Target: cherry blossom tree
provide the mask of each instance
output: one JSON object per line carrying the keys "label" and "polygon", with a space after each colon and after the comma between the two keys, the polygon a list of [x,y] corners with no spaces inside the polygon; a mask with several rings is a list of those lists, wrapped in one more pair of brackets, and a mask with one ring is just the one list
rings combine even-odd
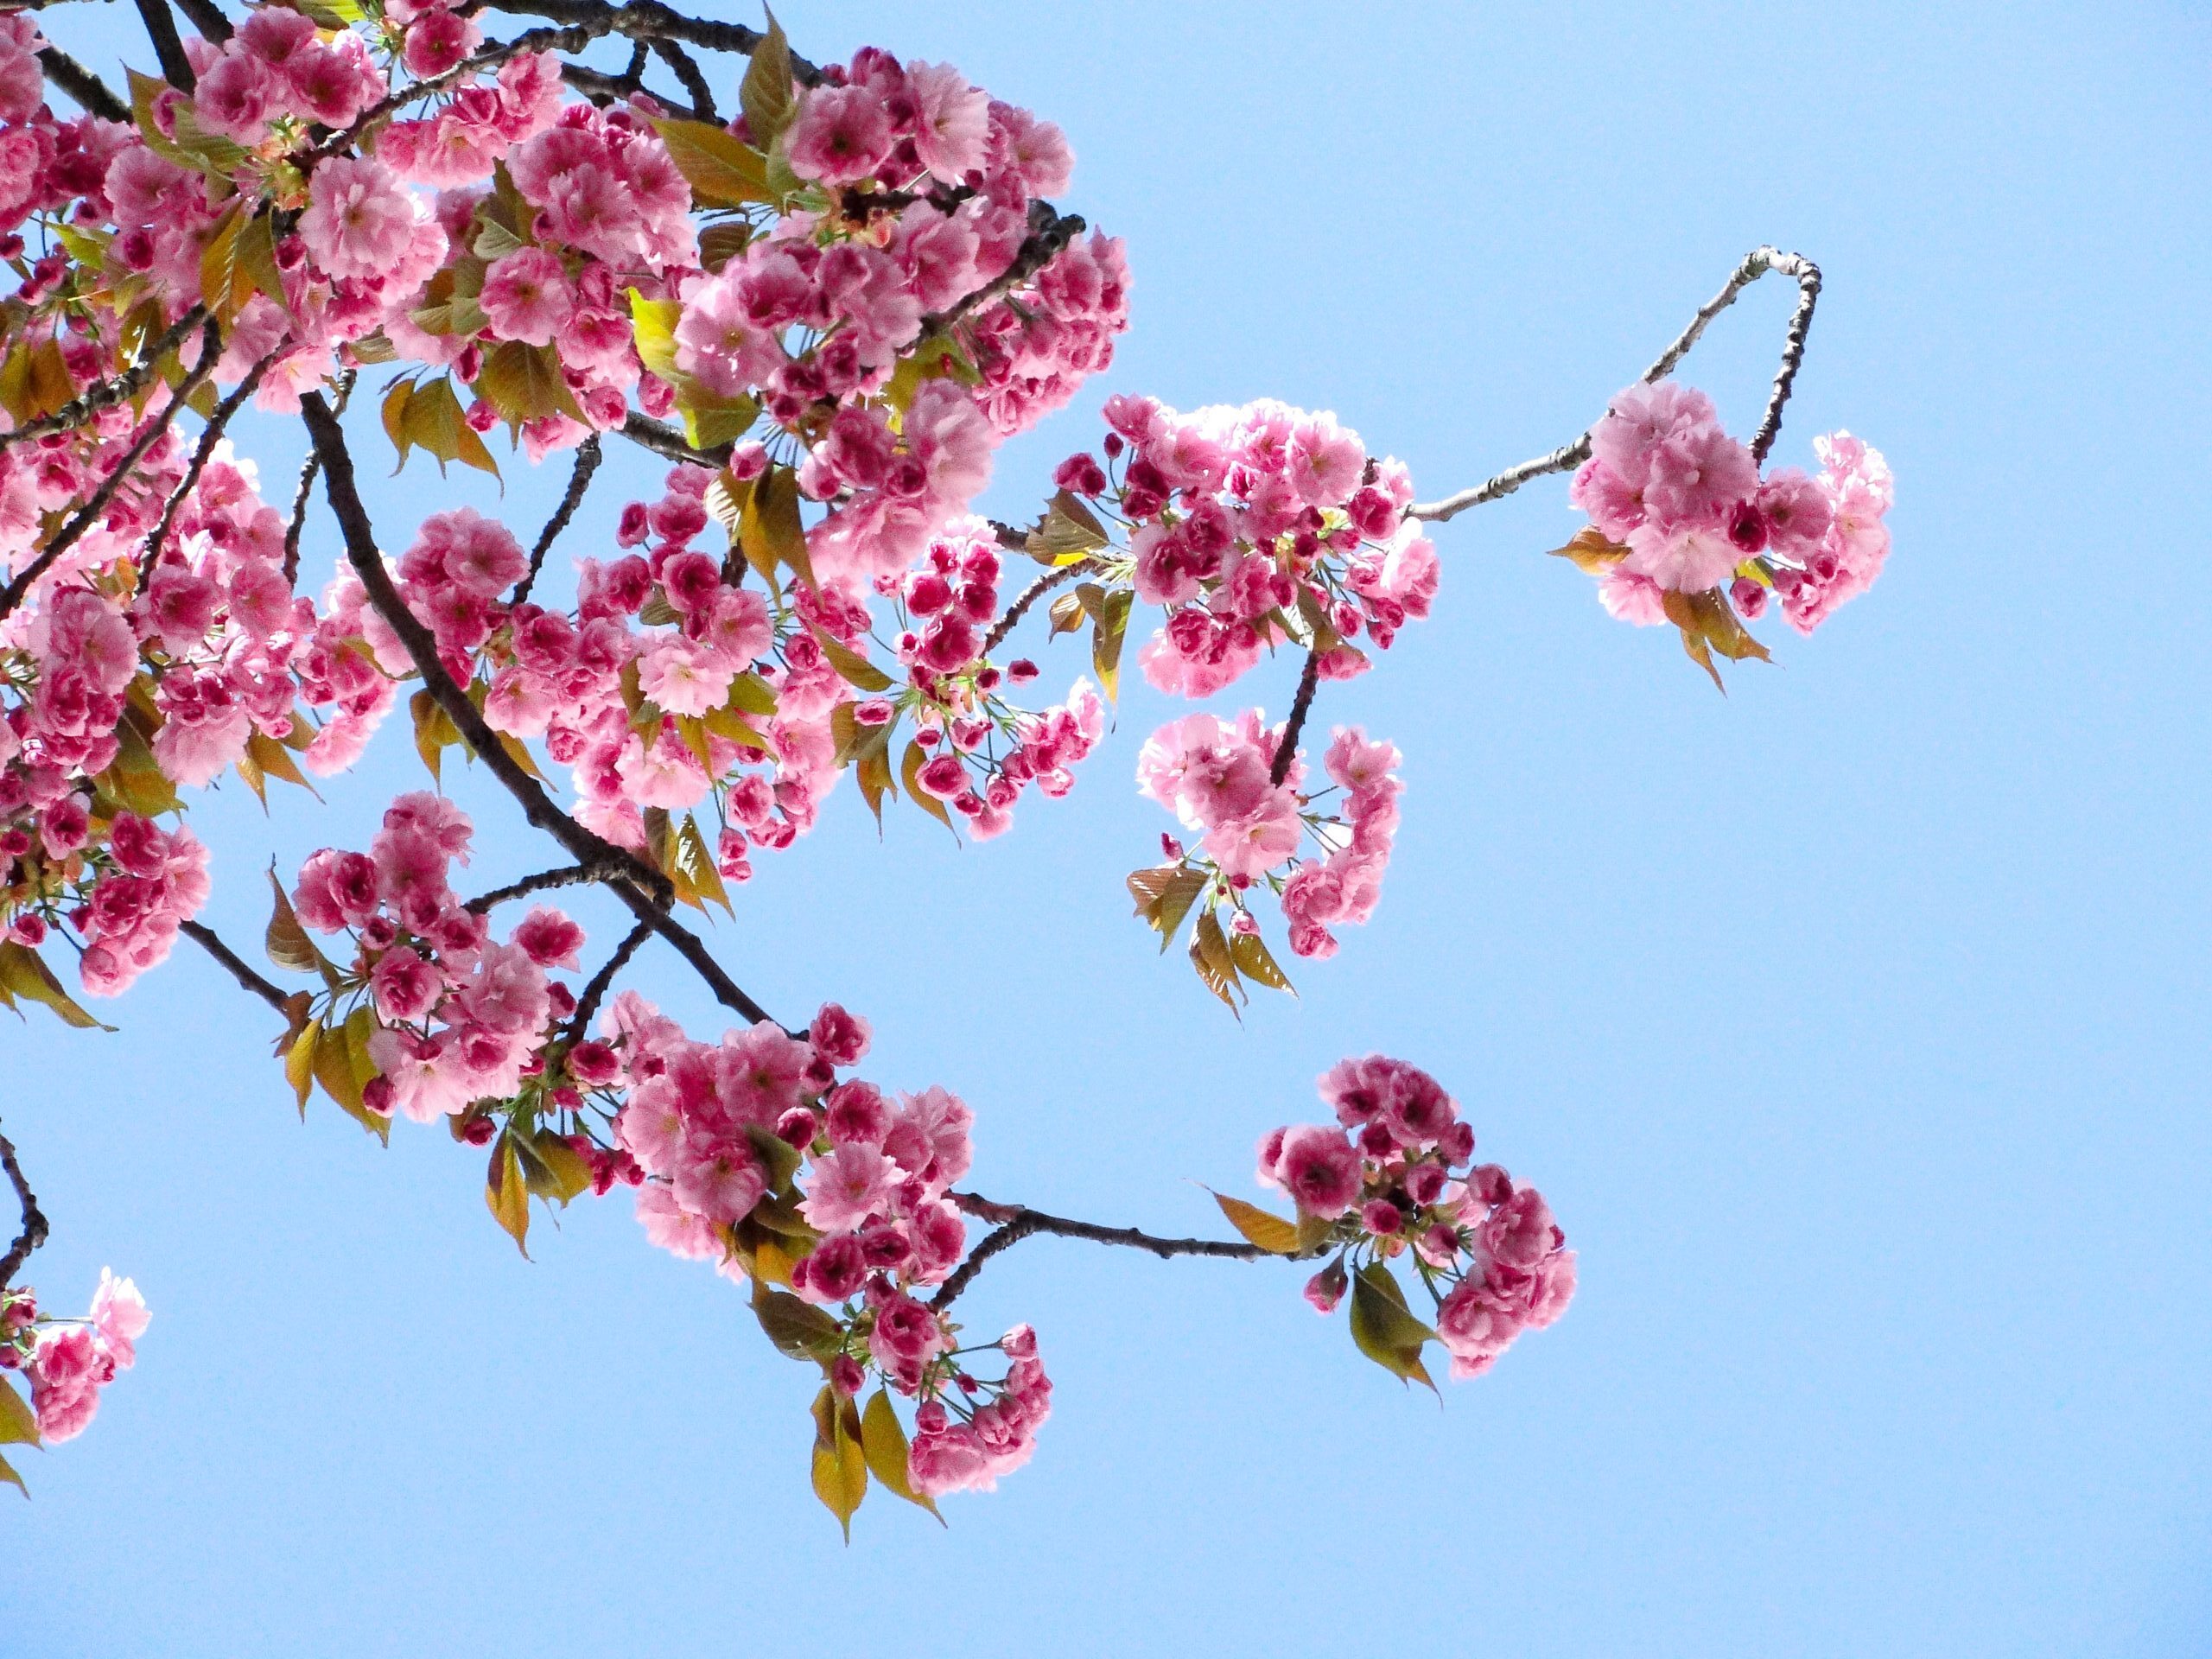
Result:
{"label": "cherry blossom tree", "polygon": [[[270,1091],[329,1103],[379,1139],[435,1122],[485,1157],[489,1213],[524,1249],[534,1211],[629,1192],[646,1239],[741,1286],[771,1345],[815,1370],[813,1487],[845,1525],[873,1484],[926,1508],[1023,1464],[1051,1408],[1036,1333],[963,1329],[957,1301],[993,1256],[1041,1233],[1177,1256],[1307,1261],[1306,1299],[1391,1373],[1430,1386],[1429,1343],[1466,1379],[1567,1306],[1576,1260],[1539,1191],[1475,1156],[1475,1131],[1441,1083],[1399,1058],[1348,1058],[1319,1079],[1325,1121],[1266,1133],[1255,1171],[1291,1213],[1219,1195],[1232,1238],[1170,1238],[1056,1216],[970,1187],[969,1108],[945,1086],[896,1094],[866,1078],[870,1027],[833,1001],[790,1027],[743,989],[697,923],[815,826],[844,779],[877,819],[903,804],[978,842],[1007,832],[1026,796],[1061,797],[1102,743],[1127,653],[1153,687],[1205,704],[1249,675],[1282,677],[1287,714],[1198,709],[1160,728],[1133,757],[1138,787],[1177,821],[1127,882],[1139,917],[1231,1014],[1374,912],[1403,806],[1395,747],[1355,727],[1312,732],[1325,687],[1370,672],[1431,607],[1442,572],[1429,528],[1557,473],[1589,523],[1563,548],[1617,618],[1671,629],[1702,669],[1768,655],[1746,626],[1770,610],[1806,634],[1880,572],[1891,484],[1880,454],[1844,432],[1814,441],[1818,472],[1770,464],[1822,280],[1806,257],[1762,247],[1581,435],[1438,500],[1332,416],[1267,402],[1183,412],[1123,394],[1017,525],[976,515],[996,451],[1109,365],[1129,311],[1122,245],[1067,210],[1074,157],[1061,130],[938,64],[873,48],[817,67],[766,29],[684,16],[657,0],[135,0],[146,37],[133,63],[90,68],[46,39],[31,11],[0,17],[0,255],[11,269],[0,388],[0,1003],[79,1029],[186,938],[267,1007],[278,1033]],[[271,885],[265,969],[199,921],[214,873],[188,806],[232,773],[257,795],[346,771],[387,723],[407,724],[428,779]],[[1,1446],[77,1435],[149,1325],[135,1285],[105,1273],[81,1319],[46,1309],[21,1275],[48,1227],[13,1146],[0,1146],[23,1227],[1,1265]],[[1768,272],[1799,286],[1770,397],[1747,442],[1673,374],[1716,316]],[[419,518],[364,492],[366,454],[405,470],[569,468],[558,509],[535,530],[454,506]],[[438,787],[455,753],[486,773],[546,850],[537,874],[467,893],[473,823]],[[272,496],[228,430],[245,405],[302,423],[308,454],[295,486]],[[658,944],[730,1011],[728,1031],[687,1032],[633,983]],[[613,454],[637,456],[613,544],[555,549]],[[591,939],[556,895],[588,885],[627,912],[619,937]],[[1088,657],[1039,690],[1060,634],[1083,636]]]}

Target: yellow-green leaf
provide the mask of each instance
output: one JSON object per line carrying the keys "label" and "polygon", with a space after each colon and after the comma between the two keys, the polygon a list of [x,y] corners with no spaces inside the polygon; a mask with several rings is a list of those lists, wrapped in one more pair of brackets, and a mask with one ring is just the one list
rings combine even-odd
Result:
{"label": "yellow-green leaf", "polygon": [[1072,563],[1109,544],[1110,536],[1087,504],[1067,489],[1059,490],[1051,499],[1037,527],[1027,534],[1027,547],[1033,556],[1047,563],[1062,564]]}
{"label": "yellow-green leaf", "polygon": [[671,381],[676,375],[674,329],[681,317],[681,303],[674,299],[649,300],[633,287],[629,293],[634,344],[643,367],[660,378]]}
{"label": "yellow-green leaf", "polygon": [[738,541],[749,563],[770,581],[778,564],[791,569],[810,591],[816,588],[801,518],[795,473],[790,467],[772,467],[754,480],[741,505]]}
{"label": "yellow-green leaf", "polygon": [[28,1497],[28,1489],[19,1474],[4,1458],[0,1458],[0,1479],[14,1484]]}
{"label": "yellow-green leaf", "polygon": [[35,1415],[30,1405],[5,1378],[0,1378],[0,1445],[22,1444],[39,1445],[41,1441]]}
{"label": "yellow-green leaf", "polygon": [[1294,988],[1258,934],[1231,931],[1230,935],[1230,952],[1233,963],[1243,977],[1270,988],[1294,994]]}
{"label": "yellow-green leaf", "polygon": [[560,414],[579,420],[582,416],[569,388],[556,351],[552,346],[533,346],[516,340],[498,344],[486,355],[474,385],[478,396],[489,401],[501,417],[513,426]]}
{"label": "yellow-green leaf", "polygon": [[670,118],[655,119],[652,123],[677,168],[690,184],[695,200],[700,206],[731,207],[771,200],[765,156],[723,129],[701,121]]}
{"label": "yellow-green leaf", "polygon": [[868,1467],[862,1445],[861,1428],[851,1401],[836,1401],[832,1389],[825,1383],[813,1407],[817,1433],[812,1461],[812,1484],[817,1497],[838,1517],[846,1539],[849,1543],[849,1520],[864,1498],[868,1478]]}
{"label": "yellow-green leaf", "polygon": [[1294,1255],[1300,1249],[1299,1230],[1296,1224],[1240,1199],[1217,1192],[1212,1194],[1226,1218],[1247,1241],[1260,1249],[1276,1255]]}
{"label": "yellow-green leaf", "polygon": [[906,796],[957,835],[957,830],[944,803],[919,785],[918,774],[930,756],[918,741],[910,741],[900,763],[900,779]]}
{"label": "yellow-green leaf", "polygon": [[1224,931],[1216,912],[1210,908],[1200,915],[1195,925],[1189,956],[1199,979],[1234,1012],[1237,1012],[1237,996],[1242,985]]}
{"label": "yellow-green leaf", "polygon": [[82,1029],[115,1030],[91,1015],[65,991],[39,954],[16,941],[0,941],[0,989],[44,1006],[71,1027]]}
{"label": "yellow-green leaf", "polygon": [[795,116],[797,105],[786,36],[770,10],[765,35],[754,47],[741,87],[740,100],[753,141],[764,149],[772,143]]}
{"label": "yellow-green leaf", "polygon": [[779,1352],[794,1359],[827,1363],[839,1353],[842,1331],[837,1320],[823,1309],[788,1292],[770,1289],[756,1279],[751,1304],[761,1327]]}
{"label": "yellow-green leaf", "polygon": [[1602,576],[1629,555],[1630,550],[1624,545],[1612,542],[1594,528],[1586,526],[1566,544],[1548,550],[1551,556],[1567,558],[1586,574]]}
{"label": "yellow-green leaf", "polygon": [[302,973],[323,973],[328,965],[324,956],[300,923],[286,890],[272,867],[267,874],[273,896],[272,912],[264,933],[264,949],[270,961],[281,968]]}
{"label": "yellow-green leaf", "polygon": [[944,1522],[933,1499],[912,1488],[909,1466],[909,1441],[886,1389],[878,1389],[861,1416],[861,1440],[868,1468],[880,1484],[905,1500],[923,1508]]}
{"label": "yellow-green leaf", "polygon": [[879,693],[891,690],[896,683],[880,669],[819,628],[810,623],[809,628],[830,664],[847,682],[864,692]]}
{"label": "yellow-green leaf", "polygon": [[322,1027],[319,1020],[307,1025],[295,1039],[285,1057],[284,1070],[287,1079],[295,1090],[299,1109],[303,1121],[315,1076],[316,1052]]}
{"label": "yellow-green leaf", "polygon": [[526,1239],[529,1224],[529,1194],[512,1135],[502,1134],[493,1148],[487,1174],[486,1201],[493,1218],[512,1237],[522,1255],[527,1259]]}
{"label": "yellow-green leaf", "polygon": [[1423,1344],[1435,1336],[1433,1330],[1410,1314],[1397,1281],[1380,1262],[1370,1262],[1356,1274],[1351,1284],[1351,1330],[1355,1344],[1362,1353],[1403,1381],[1419,1380],[1435,1389],[1421,1357]]}
{"label": "yellow-green leaf", "polygon": [[1186,861],[1133,872],[1127,879],[1127,886],[1136,904],[1135,914],[1160,933],[1163,955],[1209,878],[1203,870]]}

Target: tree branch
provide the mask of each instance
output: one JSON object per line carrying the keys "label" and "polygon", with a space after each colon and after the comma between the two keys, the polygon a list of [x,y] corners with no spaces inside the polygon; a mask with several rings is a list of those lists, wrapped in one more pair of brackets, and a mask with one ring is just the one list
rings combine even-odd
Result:
{"label": "tree branch", "polygon": [[652,51],[669,67],[692,100],[695,113],[701,120],[720,126],[721,123],[710,87],[698,64],[685,48],[673,41],[656,38],[651,41]]}
{"label": "tree branch", "polygon": [[235,953],[213,930],[196,921],[188,920],[180,923],[180,931],[200,945],[213,958],[232,974],[242,988],[253,994],[281,1014],[288,1013],[286,994]]}
{"label": "tree branch", "polygon": [[632,926],[608,960],[588,982],[566,1030],[566,1040],[571,1047],[586,1035],[590,1021],[616,976],[653,931],[648,923],[640,920]]}
{"label": "tree branch", "polygon": [[1011,603],[986,635],[977,655],[987,658],[1011,632],[1022,618],[1041,596],[1078,575],[1097,569],[1097,561],[1088,559],[1056,568],[1041,575]]}
{"label": "tree branch", "polygon": [[938,1311],[949,1306],[973,1281],[988,1259],[1030,1236],[1046,1234],[1146,1250],[1165,1260],[1180,1256],[1198,1256],[1257,1262],[1271,1254],[1247,1243],[1194,1238],[1167,1238],[1130,1228],[1113,1228],[1058,1217],[1024,1206],[995,1203],[974,1193],[955,1192],[949,1196],[963,1212],[995,1224],[997,1230],[984,1239],[938,1289],[929,1305]]}
{"label": "tree branch", "polygon": [[176,6],[191,22],[197,31],[208,41],[219,45],[229,39],[233,31],[231,22],[211,0],[175,0]]}
{"label": "tree branch", "polygon": [[634,443],[671,461],[718,470],[728,464],[734,446],[729,442],[696,449],[676,429],[634,410],[626,415],[620,434]]}
{"label": "tree branch", "polygon": [[766,1010],[732,980],[698,938],[666,914],[673,887],[666,876],[585,827],[556,805],[541,785],[514,760],[440,659],[435,639],[404,602],[385,567],[371,522],[360,500],[342,429],[320,392],[308,392],[302,398],[302,415],[321,460],[326,495],[344,536],[349,563],[360,580],[369,601],[400,639],[435,701],[487,769],[517,801],[529,823],[550,836],[578,862],[604,866],[620,874],[601,880],[636,916],[671,944],[723,1002],[753,1022],[773,1021]]}
{"label": "tree branch", "polygon": [[23,1229],[6,1254],[0,1256],[0,1289],[5,1289],[31,1254],[48,1240],[49,1226],[18,1163],[15,1146],[3,1135],[0,1135],[0,1168],[5,1171],[14,1188],[22,1213]]}
{"label": "tree branch", "polygon": [[1321,654],[1318,648],[1307,652],[1289,715],[1270,768],[1272,784],[1278,786],[1284,783],[1297,753],[1300,735],[1317,692]]}
{"label": "tree branch", "polygon": [[214,448],[238,409],[252,396],[278,353],[273,353],[254,364],[232,393],[219,404],[207,424],[183,477],[165,504],[159,523],[147,541],[143,566],[149,573],[160,563],[168,537],[184,502],[196,486]]}
{"label": "tree branch", "polygon": [[[749,55],[766,36],[745,26],[688,17],[654,0],[633,0],[620,8],[599,0],[487,0],[487,8],[516,15],[541,16],[556,22],[594,28],[598,34],[616,33],[637,41],[678,41],[709,50]],[[794,79],[805,87],[819,84],[822,73],[816,65],[794,54],[790,60]]]}
{"label": "tree branch", "polygon": [[620,878],[623,872],[612,866],[580,863],[537,873],[468,900],[463,907],[471,913],[484,915],[503,902],[538,893],[568,887],[594,884]]}
{"label": "tree branch", "polygon": [[594,432],[580,443],[571,479],[563,499],[542,531],[531,552],[528,569],[518,583],[510,603],[517,607],[526,601],[540,573],[544,558],[552,543],[574,517],[603,456],[600,434]]}
{"label": "tree branch", "polygon": [[[1762,464],[1779,430],[1783,410],[1802,360],[1821,278],[1817,266],[1802,256],[1764,245],[1747,255],[1717,295],[1699,309],[1685,329],[1639,378],[1645,385],[1664,378],[1690,353],[1710,322],[1753,283],[1771,270],[1796,278],[1802,296],[1787,332],[1781,368],[1751,448],[1755,461]],[[1580,437],[1548,454],[1511,467],[1480,485],[1433,502],[1416,505],[1408,510],[1408,518],[1445,523],[1465,509],[1509,495],[1535,477],[1576,469],[1591,454],[1591,434],[1586,429]]]}
{"label": "tree branch", "polygon": [[136,0],[137,7],[149,35],[165,78],[174,86],[188,94],[195,91],[196,80],[166,0]]}
{"label": "tree branch", "polygon": [[[311,448],[302,465],[286,535],[283,573],[288,587],[296,586],[300,557],[301,541],[313,486],[320,471],[321,455]],[[358,370],[348,368],[339,374],[334,414],[343,415],[358,378]]]}
{"label": "tree branch", "polygon": [[1088,224],[1080,215],[1060,215],[1051,203],[1039,200],[1029,204],[1030,233],[1019,246],[1006,269],[989,283],[960,300],[945,311],[924,316],[915,339],[920,341],[942,332],[980,306],[1002,296],[1051,263]]}
{"label": "tree branch", "polygon": [[48,45],[41,48],[37,54],[48,79],[87,112],[111,121],[128,123],[133,119],[131,109],[92,71],[58,47]]}
{"label": "tree branch", "polygon": [[10,614],[38,581],[97,521],[133,473],[138,462],[166,430],[194,388],[213,369],[219,347],[215,324],[210,319],[200,361],[186,376],[158,416],[147,423],[136,440],[81,510],[52,537],[35,560],[0,593],[0,620]]}

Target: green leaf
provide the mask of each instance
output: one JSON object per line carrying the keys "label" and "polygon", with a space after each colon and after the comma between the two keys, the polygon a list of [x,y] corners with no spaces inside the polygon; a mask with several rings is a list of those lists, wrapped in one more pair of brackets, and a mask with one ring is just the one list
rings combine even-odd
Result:
{"label": "green leaf", "polygon": [[842,1329],[838,1321],[824,1310],[789,1292],[770,1289],[755,1279],[752,1306],[762,1329],[778,1351],[795,1360],[811,1360],[824,1363],[835,1359],[842,1349]]}
{"label": "green leaf", "polygon": [[861,1440],[868,1468],[880,1484],[900,1497],[928,1510],[944,1522],[932,1498],[918,1491],[912,1486],[909,1465],[909,1441],[886,1389],[880,1389],[873,1395],[861,1418]]}
{"label": "green leaf", "polygon": [[[446,465],[454,461],[499,478],[499,467],[474,429],[469,427],[449,378],[442,377],[413,386],[399,416],[401,462],[403,466],[409,445],[420,445],[437,458],[442,473]],[[391,401],[388,397],[385,410],[387,429],[391,428]]]}
{"label": "green leaf", "polygon": [[674,329],[682,316],[681,302],[673,299],[649,300],[633,287],[629,291],[634,345],[644,369],[666,381],[677,377]]}
{"label": "green leaf", "polygon": [[1435,1389],[1421,1357],[1422,1345],[1436,1333],[1410,1313],[1395,1278],[1379,1262],[1370,1262],[1356,1274],[1351,1284],[1351,1332],[1360,1352],[1403,1381],[1418,1380]]}
{"label": "green leaf", "polygon": [[734,918],[734,912],[715,860],[693,816],[687,814],[674,837],[669,873],[679,899],[703,910],[708,901],[718,903]]}
{"label": "green leaf", "polygon": [[1548,550],[1550,556],[1567,558],[1587,575],[1604,575],[1630,553],[1629,547],[1612,542],[1593,527],[1586,526],[1566,544]]}
{"label": "green leaf", "polygon": [[1226,1218],[1247,1241],[1263,1250],[1283,1255],[1295,1255],[1300,1248],[1297,1224],[1240,1199],[1217,1192],[1212,1194]]}
{"label": "green leaf", "polygon": [[518,1140],[519,1162],[523,1163],[525,1183],[535,1195],[565,1205],[591,1188],[592,1176],[589,1166],[563,1137],[549,1128],[540,1128],[528,1140]]}
{"label": "green leaf", "polygon": [[35,1414],[30,1405],[7,1380],[0,1377],[0,1445],[21,1444],[39,1445],[41,1439]]}
{"label": "green leaf", "polygon": [[1163,955],[1209,878],[1202,869],[1186,861],[1133,872],[1127,879],[1128,888],[1136,903],[1135,914],[1160,933]]}
{"label": "green leaf", "polygon": [[674,162],[690,185],[695,200],[700,206],[729,207],[772,200],[764,155],[723,129],[701,121],[669,118],[652,121]]}
{"label": "green leaf", "polygon": [[1071,492],[1063,488],[1052,498],[1037,527],[1027,534],[1027,544],[1031,555],[1049,564],[1073,563],[1110,543],[1109,534],[1086,503]]}
{"label": "green leaf", "polygon": [[14,1484],[28,1497],[28,1489],[19,1474],[4,1458],[0,1458],[0,1479]]}
{"label": "green leaf", "polygon": [[583,417],[569,388],[554,346],[532,346],[517,340],[501,342],[486,353],[474,385],[477,396],[486,400],[512,427],[561,414],[579,421]]}
{"label": "green leaf", "polygon": [[1210,908],[1200,915],[1195,925],[1189,953],[1197,976],[1235,1013],[1238,1012],[1237,997],[1242,987],[1226,938],[1216,912]]}
{"label": "green leaf", "polygon": [[1094,630],[1093,667],[1103,691],[1109,700],[1118,700],[1118,665],[1135,595],[1129,589],[1116,589],[1103,594],[1098,603]]}
{"label": "green leaf", "polygon": [[0,941],[0,989],[48,1007],[67,1025],[80,1029],[116,1030],[90,1014],[67,993],[38,954],[16,941]]}
{"label": "green leaf", "polygon": [[1230,937],[1230,952],[1234,964],[1243,977],[1270,988],[1295,994],[1294,987],[1258,934],[1231,931]]}
{"label": "green leaf", "polygon": [[801,518],[795,473],[788,467],[776,465],[755,480],[741,508],[738,541],[747,562],[770,582],[779,564],[791,569],[810,590],[817,588]]}
{"label": "green leaf", "polygon": [[809,622],[809,628],[830,664],[846,681],[864,692],[879,693],[891,690],[896,683],[880,669],[814,625]]}
{"label": "green leaf", "polygon": [[957,830],[944,803],[921,787],[918,776],[930,756],[918,741],[911,740],[901,760],[900,779],[906,796],[957,836]]}
{"label": "green leaf", "polygon": [[785,35],[772,10],[766,10],[767,27],[763,39],[754,47],[741,89],[740,99],[748,128],[756,144],[765,148],[773,143],[795,116],[798,101],[793,85],[788,45]]}
{"label": "green leaf", "polygon": [[813,1488],[818,1498],[837,1516],[849,1544],[850,1518],[864,1499],[869,1473],[862,1443],[862,1430],[851,1401],[838,1401],[826,1383],[813,1405],[817,1433],[811,1470]]}

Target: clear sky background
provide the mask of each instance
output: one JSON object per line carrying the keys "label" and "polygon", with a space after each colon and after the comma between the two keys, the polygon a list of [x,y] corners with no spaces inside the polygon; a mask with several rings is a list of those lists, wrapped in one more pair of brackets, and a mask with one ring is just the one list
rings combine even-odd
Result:
{"label": "clear sky background", "polygon": [[[874,1020],[882,1081],[951,1085],[976,1107],[980,1191],[1176,1233],[1217,1225],[1199,1182],[1248,1192],[1257,1134],[1316,1114],[1313,1077],[1339,1054],[1381,1047],[1433,1068],[1466,1103],[1487,1153],[1547,1191],[1582,1259],[1573,1312],[1474,1384],[1408,1395],[1299,1300],[1300,1268],[1176,1262],[1039,1240],[995,1262],[962,1306],[983,1328],[1033,1319],[1058,1393],[1033,1465],[935,1522],[877,1494],[845,1547],[806,1487],[810,1376],[766,1348],[734,1287],[648,1248],[622,1201],[577,1206],[524,1263],[483,1211],[480,1156],[404,1123],[383,1152],[325,1103],[299,1124],[269,1051],[271,1018],[188,949],[109,1013],[121,1034],[0,1031],[0,1106],[59,1230],[33,1276],[53,1303],[80,1306],[104,1262],[137,1275],[156,1312],[141,1357],[84,1440],[28,1461],[34,1502],[0,1497],[0,1651],[10,1656],[601,1656],[618,1650],[1296,1655],[1354,1649],[1556,1655],[2196,1655],[2212,1644],[2212,1131],[2206,1111],[2208,735],[2202,511],[2208,453],[2206,16],[2185,6],[831,4],[791,0],[794,43],[818,58],[868,41],[940,60],[1065,124],[1080,158],[1071,205],[1129,240],[1136,323],[1109,378],[1002,461],[988,505],[1021,517],[1113,389],[1192,405],[1265,394],[1337,410],[1436,495],[1572,438],[1761,241],[1805,250],[1830,283],[1776,459],[1804,464],[1814,433],[1847,425],[1886,450],[1899,479],[1890,571],[1812,642],[1767,626],[1777,663],[1737,669],[1724,700],[1664,633],[1614,624],[1552,547],[1575,527],[1556,479],[1446,527],[1440,609],[1319,718],[1360,721],[1406,749],[1406,826],[1376,920],[1237,1025],[1129,917],[1121,883],[1166,822],[1131,785],[1135,747],[1166,709],[1140,685],[1070,800],[1025,804],[1014,836],[963,850],[911,810],[878,837],[849,789],[819,835],[760,868],[715,943],[747,986],[791,1018],[835,995]],[[214,925],[256,938],[269,857],[287,871],[419,775],[398,731],[323,811],[287,791],[267,817],[235,786],[196,810],[219,860]],[[1688,368],[1740,432],[1755,422],[1792,292],[1770,280],[1723,318]],[[510,807],[467,785],[487,886],[536,857]],[[122,7],[54,24],[103,67],[149,54]],[[449,490],[419,461],[379,499],[392,544]],[[720,1023],[670,958],[648,950],[643,982],[704,1027]],[[624,492],[603,486],[569,549],[604,543]],[[1238,689],[1280,710],[1295,666],[1281,662]],[[562,474],[511,485],[531,524]],[[297,441],[271,435],[270,477],[288,476]]]}

